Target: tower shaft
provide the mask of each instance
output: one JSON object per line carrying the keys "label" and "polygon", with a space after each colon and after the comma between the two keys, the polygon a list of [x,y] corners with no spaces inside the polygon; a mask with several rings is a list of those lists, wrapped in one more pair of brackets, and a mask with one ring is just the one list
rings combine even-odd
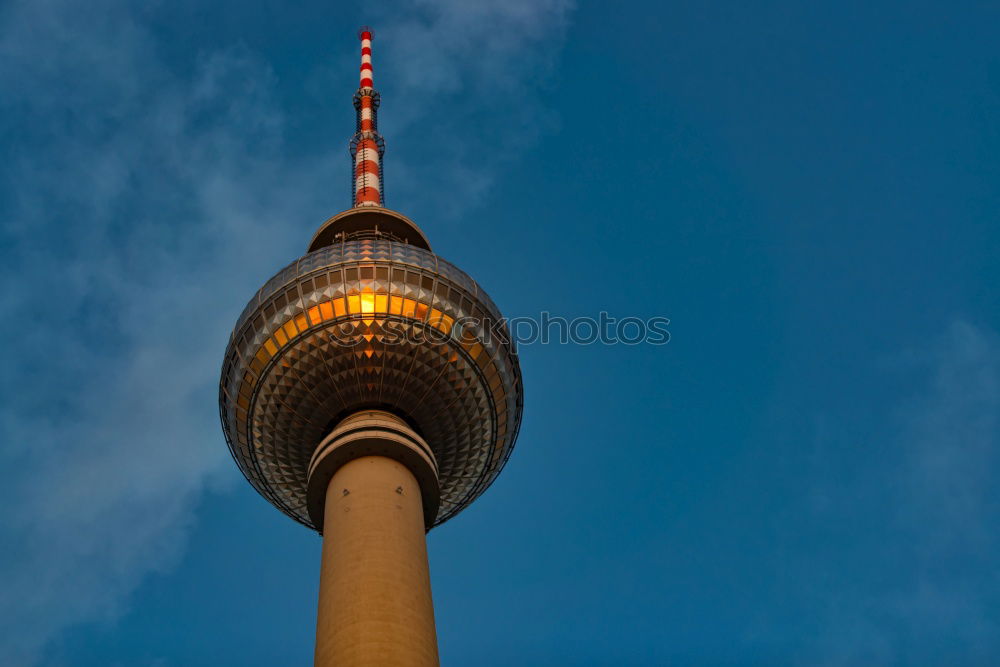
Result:
{"label": "tower shaft", "polygon": [[368,456],[350,461],[338,470],[330,481],[326,498],[315,659],[315,667],[432,667],[438,665],[438,658],[420,488],[413,474],[402,463],[386,457]]}
{"label": "tower shaft", "polygon": [[438,659],[425,533],[427,522],[426,500],[437,491],[436,466],[425,442],[401,419],[383,411],[362,411],[343,420],[316,450],[311,471],[312,492],[323,493],[323,539],[315,663],[316,667],[437,667]]}

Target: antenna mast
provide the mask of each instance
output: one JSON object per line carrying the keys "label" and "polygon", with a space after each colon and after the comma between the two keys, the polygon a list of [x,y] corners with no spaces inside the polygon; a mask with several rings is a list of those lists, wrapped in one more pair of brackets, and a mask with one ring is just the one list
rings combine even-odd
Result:
{"label": "antenna mast", "polygon": [[353,180],[353,207],[380,207],[384,205],[383,195],[382,158],[385,149],[383,137],[378,133],[377,118],[377,111],[380,104],[380,95],[373,87],[372,52],[371,45],[373,34],[369,27],[363,26],[358,33],[361,44],[360,85],[352,100],[357,113],[356,124],[356,132],[350,142],[350,153],[352,158]]}

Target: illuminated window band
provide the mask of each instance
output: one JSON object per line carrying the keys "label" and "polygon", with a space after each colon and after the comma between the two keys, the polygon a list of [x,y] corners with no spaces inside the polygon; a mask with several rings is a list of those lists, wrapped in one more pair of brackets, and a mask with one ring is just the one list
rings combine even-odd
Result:
{"label": "illuminated window band", "polygon": [[[352,316],[361,316],[361,320],[368,323],[383,322],[387,316],[396,316],[433,327],[446,337],[452,333],[454,318],[428,304],[395,295],[364,292],[358,294],[322,302],[287,320],[260,347],[249,365],[249,371],[241,383],[237,404],[244,410],[249,409],[249,401],[258,376],[272,358],[293,339],[312,328],[327,323],[350,323]],[[496,365],[490,358],[481,342],[464,331],[462,337],[458,342],[469,356],[478,365],[493,393],[496,401],[502,397],[500,376]],[[361,351],[371,357],[371,346]],[[451,354],[450,361],[457,361],[457,356]]]}
{"label": "illuminated window band", "polygon": [[450,335],[454,321],[452,317],[425,303],[395,295],[364,292],[360,294],[328,300],[311,307],[306,314],[301,314],[289,319],[276,330],[272,338],[267,339],[258,351],[250,365],[255,374],[259,374],[266,362],[277,353],[278,349],[285,346],[289,340],[313,326],[352,315],[384,316],[393,315],[422,322],[434,327],[444,335]]}

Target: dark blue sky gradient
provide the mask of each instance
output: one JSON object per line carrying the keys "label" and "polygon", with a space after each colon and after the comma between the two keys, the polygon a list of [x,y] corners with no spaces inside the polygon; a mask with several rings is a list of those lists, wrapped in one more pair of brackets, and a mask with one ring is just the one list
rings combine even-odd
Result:
{"label": "dark blue sky gradient", "polygon": [[[1000,495],[992,481],[1000,469],[1000,224],[1000,60],[997,3],[791,2],[510,3],[530,18],[498,21],[484,3],[430,2],[360,11],[317,4],[169,3],[149,9],[103,4],[89,16],[53,4],[43,16],[16,4],[0,12],[4,40],[25,59],[53,21],[71,35],[103,35],[108,75],[88,73],[71,107],[37,100],[75,70],[56,56],[38,69],[4,70],[0,148],[16,159],[0,173],[0,213],[19,222],[0,248],[10,266],[56,271],[68,255],[79,272],[141,270],[154,244],[165,272],[176,259],[189,276],[157,282],[162,308],[204,352],[205,362],[186,374],[187,399],[154,410],[187,442],[180,457],[213,457],[191,474],[186,506],[164,531],[177,553],[129,559],[129,585],[89,613],[85,605],[26,649],[16,621],[0,631],[30,665],[298,665],[311,661],[320,540],[267,505],[217,452],[226,447],[215,416],[217,370],[231,325],[256,287],[300,252],[319,223],[348,204],[346,142],[353,124],[357,24],[373,24],[389,205],[415,218],[439,254],[475,276],[509,316],[667,316],[671,320],[668,346],[530,345],[521,347],[526,399],[522,433],[506,471],[476,504],[428,536],[442,661],[447,665],[983,665],[1000,663]],[[25,197],[47,191],[47,164],[70,176],[90,170],[56,156],[82,154],[149,114],[148,138],[173,117],[162,91],[198,90],[217,53],[245,64],[225,70],[186,112],[185,136],[204,165],[237,163],[221,186],[255,223],[233,253],[227,231],[200,241],[214,209],[187,198],[216,172],[166,168],[169,152],[155,147],[94,214],[109,243],[40,251],[43,236],[84,234],[73,197],[28,207]],[[46,418],[46,395],[68,406],[56,422],[74,428],[75,397],[61,356],[29,362],[19,339],[8,342],[10,391],[19,378],[35,378],[4,416],[8,466],[60,447],[59,433],[20,437]],[[90,358],[123,365],[143,356],[144,340],[89,321],[87,304],[114,310],[132,296],[107,297],[96,288],[72,293],[76,309],[56,341],[80,339]],[[490,39],[456,46],[442,72],[406,60],[405,35],[449,36],[449,12]],[[109,37],[136,25],[146,41],[129,86],[118,75],[134,48]],[[132,521],[109,516],[102,550],[158,511],[153,504]],[[40,577],[28,557],[0,557],[3,577]],[[54,330],[58,323],[12,299],[8,311]],[[131,439],[132,421],[112,422],[94,441]],[[13,491],[43,483],[44,467],[26,466]],[[124,575],[95,566],[94,590]],[[211,270],[214,252],[227,253],[225,283]],[[10,518],[2,526],[18,542],[26,529]],[[40,299],[43,286],[31,283],[22,290]],[[109,415],[131,407],[110,400]],[[9,515],[28,510],[15,497]]]}

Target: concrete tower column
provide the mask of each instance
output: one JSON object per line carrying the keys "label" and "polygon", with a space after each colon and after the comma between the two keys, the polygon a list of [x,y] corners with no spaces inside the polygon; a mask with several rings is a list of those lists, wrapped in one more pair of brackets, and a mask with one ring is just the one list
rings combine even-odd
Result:
{"label": "concrete tower column", "polygon": [[323,486],[323,541],[315,658],[317,667],[430,667],[439,665],[425,537],[429,505],[436,509],[436,466],[429,448],[401,419],[381,411],[364,411],[345,419],[318,447],[310,468],[310,492]]}

